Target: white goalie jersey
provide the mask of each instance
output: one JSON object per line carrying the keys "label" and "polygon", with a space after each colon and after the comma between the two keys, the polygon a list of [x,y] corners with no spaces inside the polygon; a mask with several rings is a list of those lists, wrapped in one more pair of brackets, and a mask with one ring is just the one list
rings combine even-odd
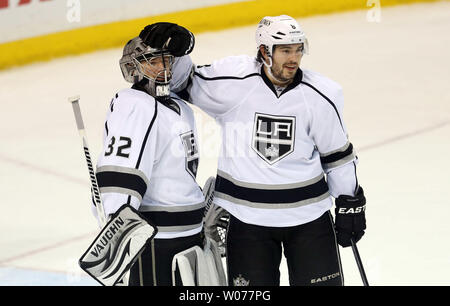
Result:
{"label": "white goalie jersey", "polygon": [[137,89],[124,89],[116,94],[110,105],[105,124],[103,149],[97,162],[97,179],[106,215],[114,213],[124,204],[129,204],[138,210],[159,228],[156,238],[172,238],[192,235],[201,231],[204,208],[204,198],[201,190],[195,180],[199,161],[196,131],[193,113],[186,103],[174,95],[169,102],[158,102],[150,95]]}
{"label": "white goalie jersey", "polygon": [[215,193],[215,203],[221,206],[242,221],[251,224],[278,227],[294,226],[315,220],[332,207],[332,196],[336,197],[342,194],[353,195],[358,184],[356,176],[356,157],[352,145],[349,141],[342,116],[343,96],[341,87],[333,81],[316,73],[306,70],[298,70],[293,82],[282,91],[276,90],[267,77],[261,64],[254,57],[244,56],[227,57],[205,66],[193,66],[189,57],[185,56],[174,68],[174,78],[186,80],[177,90],[184,99],[188,99],[215,119],[222,129],[222,147],[219,159]]}

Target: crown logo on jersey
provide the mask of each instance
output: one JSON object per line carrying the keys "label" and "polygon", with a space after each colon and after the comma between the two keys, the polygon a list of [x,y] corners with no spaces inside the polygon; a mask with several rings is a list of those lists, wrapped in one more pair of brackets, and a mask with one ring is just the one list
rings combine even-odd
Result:
{"label": "crown logo on jersey", "polygon": [[253,134],[252,147],[253,149],[263,160],[272,165],[293,152],[294,148],[295,130],[295,126],[296,118],[292,116],[281,116],[256,113],[255,118]]}
{"label": "crown logo on jersey", "polygon": [[273,146],[271,146],[265,149],[265,151],[266,155],[270,157],[278,157],[279,155],[279,149]]}
{"label": "crown logo on jersey", "polygon": [[244,279],[240,273],[238,277],[233,279],[233,285],[236,286],[249,286],[250,281]]}

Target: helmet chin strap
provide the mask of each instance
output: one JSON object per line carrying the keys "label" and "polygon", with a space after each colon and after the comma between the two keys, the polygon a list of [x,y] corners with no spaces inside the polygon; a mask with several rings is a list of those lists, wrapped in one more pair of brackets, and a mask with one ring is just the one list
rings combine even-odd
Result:
{"label": "helmet chin strap", "polygon": [[263,62],[266,67],[267,67],[267,71],[271,78],[273,78],[273,79],[281,84],[286,84],[290,81],[289,80],[285,81],[279,79],[274,76],[272,72],[272,64],[273,66],[272,57],[270,56],[268,56],[269,61],[269,65],[265,60]]}
{"label": "helmet chin strap", "polygon": [[169,99],[170,95],[170,85],[168,84],[155,84],[155,97],[164,100]]}
{"label": "helmet chin strap", "polygon": [[[170,96],[170,89],[168,73],[167,69],[164,64],[164,71],[159,73],[155,78],[155,97],[165,100],[169,98]],[[156,81],[158,77],[161,73],[164,73],[164,82],[160,83]]]}
{"label": "helmet chin strap", "polygon": [[[170,86],[169,82],[156,82],[156,77],[155,79],[144,76],[148,81],[145,86],[145,90],[153,97],[157,98],[161,100],[166,100],[170,98]],[[168,79],[167,75],[167,71],[164,71],[165,76],[165,80],[167,80]]]}

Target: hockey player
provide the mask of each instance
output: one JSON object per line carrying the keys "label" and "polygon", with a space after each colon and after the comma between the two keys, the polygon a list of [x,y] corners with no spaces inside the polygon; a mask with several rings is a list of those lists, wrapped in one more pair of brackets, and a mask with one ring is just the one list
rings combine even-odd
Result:
{"label": "hockey player", "polygon": [[172,51],[175,42],[177,51],[187,55],[192,49],[194,37],[187,30],[183,34],[193,38],[187,45],[181,46],[174,40],[169,44],[152,49],[138,37],[131,39],[125,46],[119,64],[125,80],[133,84],[131,88],[119,91],[110,103],[104,128],[104,146],[97,163],[97,178],[106,215],[111,215],[123,205],[128,204],[136,209],[153,224],[157,226],[158,233],[131,268],[129,281],[129,285],[172,285],[172,258],[178,253],[196,245],[202,248],[203,242],[201,235],[204,207],[204,195],[195,180],[199,161],[196,129],[192,110],[185,102],[170,92],[169,84],[172,74],[171,69],[175,59]]}
{"label": "hockey player", "polygon": [[[227,57],[205,66],[193,66],[189,56],[182,57],[174,67],[174,75],[186,81],[179,89],[184,96],[214,118],[222,128],[222,149],[220,154],[215,189],[215,203],[230,213],[226,250],[229,285],[279,285],[280,276],[279,267],[283,250],[286,257],[291,285],[343,285],[343,276],[338,246],[349,247],[352,239],[356,242],[363,236],[365,228],[365,198],[356,176],[357,157],[348,138],[342,115],[343,107],[343,93],[339,84],[317,73],[299,68],[302,56],[308,53],[308,40],[298,23],[291,17],[284,15],[275,17],[264,17],[258,25],[256,32],[258,57],[242,56]],[[158,46],[177,37],[166,29],[180,26],[160,23],[144,30],[145,41],[152,46]],[[333,206],[332,197],[336,198],[335,225],[330,210]]]}

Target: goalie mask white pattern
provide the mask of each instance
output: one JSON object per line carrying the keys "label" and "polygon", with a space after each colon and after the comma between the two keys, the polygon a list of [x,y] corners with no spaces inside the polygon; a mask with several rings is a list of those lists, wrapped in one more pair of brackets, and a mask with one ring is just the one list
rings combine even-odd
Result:
{"label": "goalie mask white pattern", "polygon": [[272,55],[274,45],[281,45],[302,43],[304,48],[303,53],[308,55],[309,48],[306,36],[302,29],[295,19],[286,15],[279,16],[267,16],[262,19],[258,25],[255,36],[258,49],[262,45],[264,45],[270,58]]}

